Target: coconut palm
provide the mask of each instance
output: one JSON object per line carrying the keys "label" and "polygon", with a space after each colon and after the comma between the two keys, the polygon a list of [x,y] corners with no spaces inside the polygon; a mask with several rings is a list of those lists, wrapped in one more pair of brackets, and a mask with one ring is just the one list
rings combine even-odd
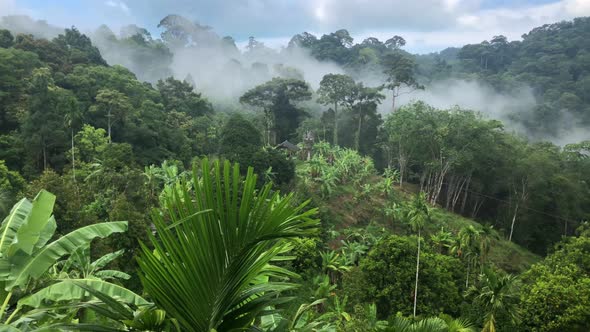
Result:
{"label": "coconut palm", "polygon": [[483,311],[484,317],[482,332],[495,332],[497,329],[497,318],[500,316],[508,317],[512,323],[517,323],[519,319],[518,305],[519,301],[519,281],[516,277],[506,274],[500,274],[489,268],[485,268],[483,273],[480,275],[478,283],[470,287],[466,292],[466,298],[470,298]]}
{"label": "coconut palm", "polygon": [[201,168],[193,167],[193,181],[181,180],[174,185],[172,191],[165,191],[162,209],[152,215],[157,234],[151,237],[152,249],[144,244],[138,260],[140,268],[140,277],[145,290],[159,307],[176,320],[181,328],[193,331],[221,331],[237,330],[250,327],[259,316],[268,314],[268,309],[288,300],[280,293],[296,286],[286,281],[297,275],[287,270],[273,265],[289,247],[292,238],[310,235],[317,232],[318,221],[312,218],[316,210],[306,210],[307,203],[294,206],[294,195],[282,196],[277,192],[271,192],[271,184],[264,185],[260,190],[256,189],[256,177],[252,168],[248,169],[245,179],[241,179],[238,165],[215,162],[212,170],[208,159],[203,159]]}

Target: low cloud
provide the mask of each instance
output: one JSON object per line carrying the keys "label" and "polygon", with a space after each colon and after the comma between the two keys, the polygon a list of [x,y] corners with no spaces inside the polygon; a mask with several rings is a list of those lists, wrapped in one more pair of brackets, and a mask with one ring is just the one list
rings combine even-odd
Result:
{"label": "low cloud", "polygon": [[[542,129],[525,127],[522,123],[523,119],[533,118],[537,101],[531,88],[524,86],[508,94],[499,93],[492,87],[482,82],[453,79],[434,82],[423,90],[418,90],[411,93],[401,95],[396,103],[403,105],[419,100],[440,109],[448,109],[456,106],[481,113],[484,117],[502,121],[507,131],[516,133],[525,136],[534,141],[546,140],[561,146],[586,140],[590,140],[590,132],[578,116],[566,110],[561,110],[556,123],[546,125],[553,126],[552,134]],[[389,96],[382,106],[382,112],[390,112],[391,97]]]}

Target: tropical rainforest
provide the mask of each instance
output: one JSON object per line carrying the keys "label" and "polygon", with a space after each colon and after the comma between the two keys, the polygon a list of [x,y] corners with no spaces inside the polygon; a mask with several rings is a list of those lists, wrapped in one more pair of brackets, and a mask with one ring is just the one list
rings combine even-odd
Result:
{"label": "tropical rainforest", "polygon": [[[160,20],[161,37],[153,37],[147,29],[129,25],[117,34],[106,26],[84,34],[75,27],[60,29],[20,15],[0,19],[0,242],[0,330],[5,331],[393,331],[590,331],[590,146],[590,66],[590,17],[536,27],[516,42],[497,35],[484,42],[422,55],[407,53],[403,35],[382,41],[371,37],[356,43],[346,29],[318,36],[306,32],[293,36],[287,47],[277,51],[252,37],[242,50],[234,40],[181,16],[169,15]],[[480,107],[436,106],[426,95],[444,86],[476,84],[511,102]]]}

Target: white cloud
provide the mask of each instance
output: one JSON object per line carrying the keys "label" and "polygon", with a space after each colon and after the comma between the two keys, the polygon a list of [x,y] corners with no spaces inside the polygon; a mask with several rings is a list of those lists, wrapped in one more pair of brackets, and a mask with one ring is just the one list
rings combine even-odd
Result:
{"label": "white cloud", "polygon": [[129,14],[130,10],[126,3],[122,1],[117,1],[109,0],[104,3],[106,4],[107,6],[119,9],[124,12],[124,13]]}
{"label": "white cloud", "polygon": [[28,9],[18,5],[16,0],[0,0],[0,16],[15,15],[29,15],[33,12],[32,11]]}
{"label": "white cloud", "polygon": [[576,16],[585,16],[590,15],[590,1],[588,0],[566,0],[565,3],[565,7],[569,14]]}
{"label": "white cloud", "polygon": [[[590,0],[563,0],[552,3],[537,5],[522,5],[518,7],[503,7],[491,9],[482,9],[476,8],[457,10],[463,14],[456,16],[454,20],[455,24],[446,28],[429,31],[410,29],[399,32],[407,41],[407,49],[416,52],[426,52],[438,50],[450,46],[460,46],[470,43],[478,43],[484,40],[488,40],[496,35],[504,35],[510,40],[519,40],[523,34],[539,26],[590,14]],[[378,36],[380,32],[369,31],[361,35],[367,36],[371,33]]]}
{"label": "white cloud", "polygon": [[0,13],[8,15],[13,14],[16,9],[16,4],[14,0],[0,0]]}
{"label": "white cloud", "polygon": [[[286,46],[287,41],[295,34],[305,31],[316,31],[318,36],[343,28],[348,29],[357,42],[371,35],[385,40],[394,35],[402,35],[407,41],[407,50],[417,52],[426,52],[439,50],[449,46],[460,46],[466,43],[477,43],[500,34],[507,36],[511,40],[518,39],[533,28],[545,24],[590,14],[590,0],[554,0],[550,3],[539,4],[528,0],[502,1],[494,7],[483,6],[483,0],[261,0],[174,0],[88,0],[87,4],[92,15],[75,15],[68,6],[52,7],[51,11],[44,7],[32,16],[38,19],[46,19],[52,24],[64,26],[74,25],[90,29],[104,23],[114,28],[131,23],[144,26],[156,33],[155,26],[166,14],[175,13],[211,26],[222,35],[230,35],[240,42],[252,35],[274,47]],[[17,0],[0,0],[0,14],[24,13]]]}
{"label": "white cloud", "polygon": [[421,30],[429,30],[442,28],[452,24],[454,17],[463,11],[462,0],[426,0],[416,1],[392,0],[304,0],[305,12],[300,14],[308,14],[315,19],[316,28],[323,30],[331,30],[343,28],[354,30],[369,28],[377,29],[386,28],[411,28]]}

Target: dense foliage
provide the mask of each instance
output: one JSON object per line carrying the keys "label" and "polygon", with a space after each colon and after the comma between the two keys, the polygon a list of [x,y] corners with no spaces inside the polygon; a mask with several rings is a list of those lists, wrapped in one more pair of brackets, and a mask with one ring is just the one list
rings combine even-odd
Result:
{"label": "dense foliage", "polygon": [[[340,67],[313,82],[302,70],[277,62],[277,53],[251,37],[244,53],[239,50],[231,37],[218,37],[211,29],[174,14],[161,20],[162,39],[153,38],[146,29],[129,25],[117,36],[104,25],[89,38],[73,27],[50,39],[0,29],[0,217],[0,328],[11,331],[58,330],[173,331],[227,331],[254,328],[266,331],[587,331],[590,327],[590,246],[587,222],[590,217],[590,141],[583,141],[561,146],[537,139],[557,132],[564,117],[572,116],[583,129],[590,123],[588,18],[542,26],[511,43],[499,35],[490,41],[415,57],[402,49],[406,41],[398,35],[383,42],[371,37],[356,44],[346,29],[318,37],[305,33],[296,35],[281,53]],[[485,81],[499,93],[531,87],[537,100],[535,107],[512,116],[535,140],[515,135],[500,121],[460,107],[439,109],[420,101],[400,105],[398,97],[447,78]],[[219,52],[229,59],[216,75],[245,78],[249,83],[224,95],[225,100],[209,100],[189,74],[182,81],[172,76],[171,63],[197,49]],[[2,28],[17,20],[38,24],[28,18],[0,19]]]}

